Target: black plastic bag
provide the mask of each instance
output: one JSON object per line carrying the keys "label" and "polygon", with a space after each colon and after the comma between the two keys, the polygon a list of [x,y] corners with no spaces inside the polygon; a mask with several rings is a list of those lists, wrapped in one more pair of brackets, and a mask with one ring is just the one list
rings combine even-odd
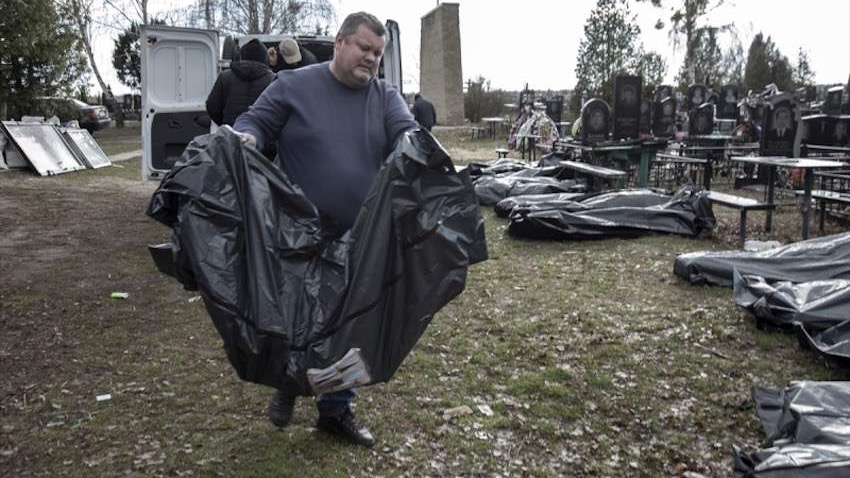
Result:
{"label": "black plastic bag", "polygon": [[760,387],[753,387],[752,396],[756,404],[757,412],[771,448],[748,453],[734,446],[734,477],[739,478],[844,478],[850,475],[850,399],[850,382],[833,382],[801,381],[792,383],[783,390]]}
{"label": "black plastic bag", "polygon": [[[668,233],[695,236],[714,227],[715,219],[705,192],[698,188],[687,186],[680,189],[672,198],[650,190],[622,191],[601,194],[561,208],[541,210],[514,208],[508,230],[512,236],[524,238],[570,240],[616,237],[634,237],[655,233]],[[631,207],[623,204],[636,204]]]}
{"label": "black plastic bag", "polygon": [[733,289],[736,303],[753,314],[761,325],[765,322],[780,328],[789,329],[798,321],[811,330],[820,330],[828,328],[850,319],[850,280],[835,279],[806,282],[796,284],[788,281],[767,281],[763,277],[741,274],[736,268],[733,273]]}
{"label": "black plastic bag", "polygon": [[565,204],[580,200],[587,195],[578,191],[573,193],[565,193],[533,194],[508,197],[500,201],[493,206],[497,217],[507,218],[515,207],[521,207],[527,209],[548,209],[561,207]]}
{"label": "black plastic bag", "polygon": [[823,331],[813,337],[809,332],[804,324],[800,323],[796,324],[797,338],[802,348],[813,352],[825,361],[826,365],[831,368],[840,369],[850,373],[850,319],[841,323]]}
{"label": "black plastic bag", "polygon": [[584,184],[576,180],[560,180],[554,177],[529,175],[528,169],[514,173],[491,176],[483,176],[476,180],[474,184],[475,191],[480,203],[484,205],[491,206],[508,197],[530,195],[577,192],[583,192],[587,189]]}
{"label": "black plastic bag", "polygon": [[352,230],[342,233],[329,224],[285,174],[252,148],[242,147],[238,136],[225,127],[214,134],[196,137],[153,195],[147,214],[172,228],[172,250],[178,279],[197,287],[223,341],[228,357],[241,378],[305,395],[316,392],[307,381],[307,370],[329,368],[358,348],[369,374],[369,383],[389,380],[438,310],[463,290],[468,265],[487,259],[483,222],[468,175],[456,173],[447,154],[427,131],[406,133],[377,175]]}
{"label": "black plastic bag", "polygon": [[802,241],[771,249],[755,252],[740,251],[694,252],[679,255],[675,261],[673,273],[692,284],[704,284],[730,287],[733,283],[733,270],[737,268],[742,275],[760,276],[769,281],[783,280],[798,283],[828,279],[850,279],[850,233],[843,233]]}

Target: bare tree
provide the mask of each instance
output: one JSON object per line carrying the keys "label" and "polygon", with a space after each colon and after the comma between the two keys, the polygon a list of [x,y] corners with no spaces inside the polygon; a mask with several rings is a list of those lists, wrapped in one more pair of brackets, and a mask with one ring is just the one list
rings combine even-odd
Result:
{"label": "bare tree", "polygon": [[319,32],[326,28],[331,21],[335,19],[335,10],[330,0],[198,0],[184,12],[187,24],[218,30],[225,33],[238,34],[257,34],[291,32]]}
{"label": "bare tree", "polygon": [[79,31],[80,38],[87,56],[90,68],[103,92],[108,92],[107,86],[101,75],[94,57],[91,40],[93,36],[92,7],[94,0],[60,0],[58,3],[60,10],[69,15],[73,20]]}
{"label": "bare tree", "polygon": [[121,17],[128,24],[134,23],[144,25],[148,24],[149,20],[148,9],[148,0],[103,0],[103,3],[111,9],[115,13]]}

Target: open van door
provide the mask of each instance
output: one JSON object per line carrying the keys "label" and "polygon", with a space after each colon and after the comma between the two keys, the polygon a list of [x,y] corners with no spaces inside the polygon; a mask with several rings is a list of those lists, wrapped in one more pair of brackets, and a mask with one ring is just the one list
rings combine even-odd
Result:
{"label": "open van door", "polygon": [[205,101],[217,77],[218,69],[218,35],[217,31],[149,25],[144,25],[141,34],[142,126],[143,153],[142,160],[142,174],[144,179],[159,179],[170,170],[190,141],[196,136],[209,133],[210,121],[205,108]]}
{"label": "open van door", "polygon": [[385,26],[387,30],[387,42],[383,57],[383,78],[388,82],[396,87],[399,92],[403,94],[403,89],[399,28],[398,24],[392,20],[387,20]]}

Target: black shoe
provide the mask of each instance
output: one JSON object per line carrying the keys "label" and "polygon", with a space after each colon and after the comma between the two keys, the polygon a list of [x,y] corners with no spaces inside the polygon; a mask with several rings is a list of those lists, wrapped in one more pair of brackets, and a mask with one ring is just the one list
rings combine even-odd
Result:
{"label": "black shoe", "polygon": [[317,422],[316,427],[320,430],[334,435],[361,446],[372,447],[376,441],[368,428],[358,423],[351,410],[347,409],[342,413],[335,416],[320,416]]}
{"label": "black shoe", "polygon": [[287,426],[291,420],[293,412],[296,396],[287,394],[281,390],[277,390],[273,394],[269,403],[267,412],[269,418],[273,425],[282,428]]}

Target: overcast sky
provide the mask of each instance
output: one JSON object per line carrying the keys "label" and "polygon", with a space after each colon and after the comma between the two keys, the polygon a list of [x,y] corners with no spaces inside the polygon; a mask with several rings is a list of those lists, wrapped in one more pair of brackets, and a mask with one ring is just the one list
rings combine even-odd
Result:
{"label": "overcast sky", "polygon": [[[482,76],[489,80],[493,88],[520,90],[527,84],[534,90],[571,89],[575,84],[575,61],[585,21],[596,4],[596,0],[524,0],[513,2],[502,2],[491,0],[456,0],[459,5],[463,80]],[[745,52],[755,34],[760,31],[769,36],[794,65],[799,47],[807,50],[817,83],[846,83],[850,72],[850,0],[807,0],[803,1],[771,0],[730,0],[712,13],[712,24],[734,23]],[[418,91],[421,17],[437,6],[437,0],[336,0],[338,25],[347,14],[362,10],[372,13],[383,20],[392,19],[398,22],[401,29],[404,88],[406,92]],[[682,62],[681,51],[674,51],[666,30],[654,30],[657,19],[669,20],[669,11],[645,3],[632,7],[642,31],[640,39],[648,51],[656,51],[668,59],[667,81],[671,83]],[[98,39],[98,65],[105,71],[105,79],[116,92],[127,92],[123,87],[116,89],[118,81],[111,68],[112,38]],[[180,1],[151,0],[151,8],[171,6]]]}

